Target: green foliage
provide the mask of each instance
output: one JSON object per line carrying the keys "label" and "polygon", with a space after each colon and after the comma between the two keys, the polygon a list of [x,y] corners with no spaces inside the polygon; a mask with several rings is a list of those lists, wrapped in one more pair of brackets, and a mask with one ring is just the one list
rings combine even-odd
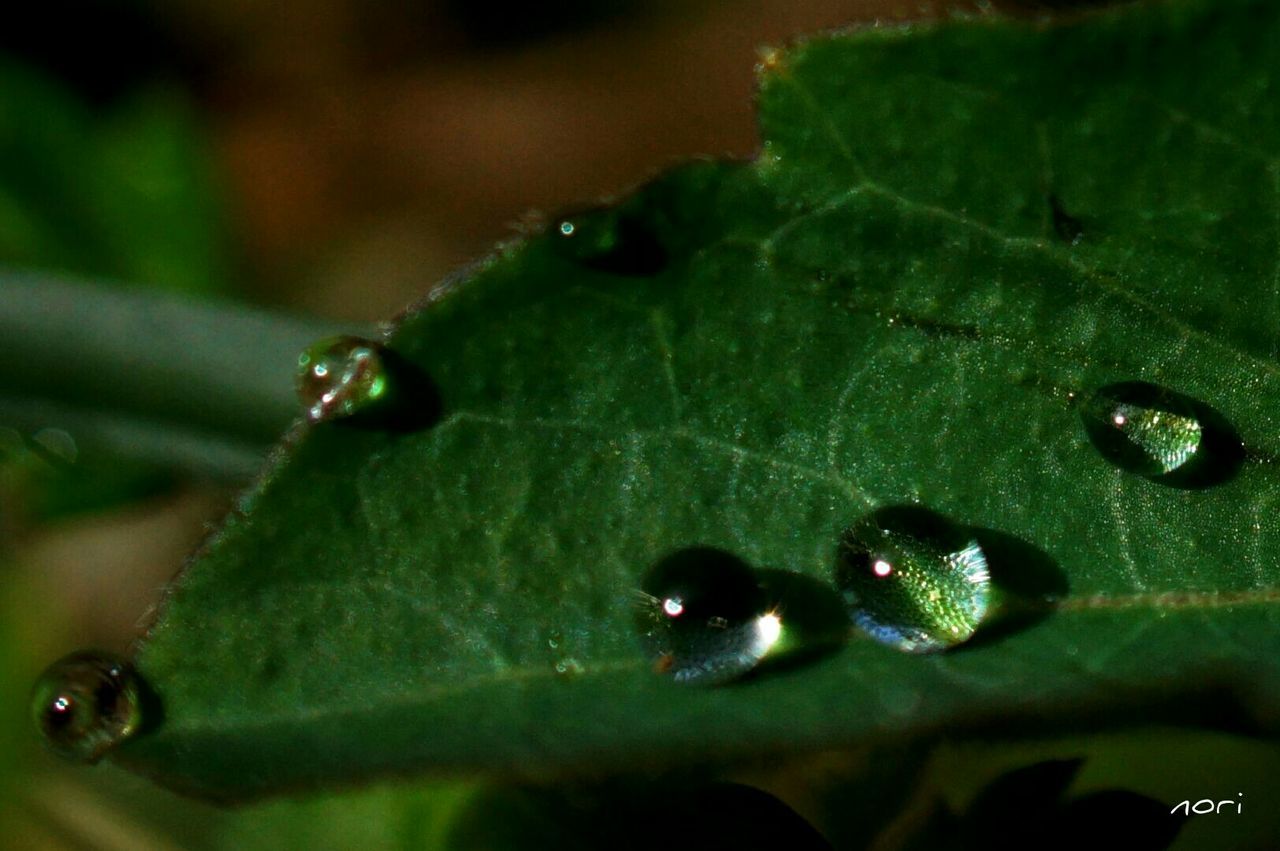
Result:
{"label": "green foliage", "polygon": [[[6,267],[38,267],[190,294],[220,291],[228,285],[228,249],[221,207],[211,168],[191,106],[180,93],[159,89],[141,90],[110,106],[92,107],[63,86],[11,58],[0,56],[0,264]],[[94,338],[62,312],[53,283],[38,288],[47,299],[37,311],[27,312],[17,284],[7,277],[0,281],[0,334],[7,344],[0,356],[0,426],[6,427],[0,437],[0,491],[21,494],[23,520],[53,517],[124,502],[169,486],[163,463],[124,462],[121,443],[137,442],[135,434],[116,441],[82,440],[111,418],[100,408],[87,413],[49,404],[59,365],[48,357],[36,371],[30,365],[72,336],[81,343]],[[70,432],[68,457],[52,457],[41,449],[38,436],[44,426],[57,426],[59,435]],[[101,359],[85,357],[73,365],[82,383],[104,382]],[[129,385],[140,383],[136,347],[131,353]],[[75,307],[100,315],[92,299],[76,299]],[[103,332],[108,340],[123,328]],[[33,349],[28,336],[42,338]]]}
{"label": "green foliage", "polygon": [[[413,770],[552,774],[698,764],[952,732],[1045,732],[1155,720],[1272,730],[1280,709],[1280,668],[1275,646],[1280,528],[1270,518],[1280,445],[1275,435],[1280,167],[1274,86],[1280,69],[1280,12],[1266,2],[1151,3],[1050,28],[996,19],[864,31],[807,43],[767,59],[760,102],[765,143],[753,164],[696,164],[667,175],[616,210],[575,221],[575,232],[617,231],[580,249],[560,227],[502,251],[398,324],[389,345],[435,380],[444,411],[433,427],[400,433],[329,422],[302,432],[174,588],[137,658],[165,709],[157,729],[120,749],[120,762],[190,792],[228,799]],[[650,671],[633,628],[633,595],[648,567],[673,551],[701,545],[828,583],[841,530],[874,508],[915,502],[1005,543],[1003,570],[1014,575],[1029,562],[1056,564],[1070,590],[1057,612],[943,654],[918,656],[860,639],[834,653],[723,688],[681,688]],[[1233,476],[1208,487],[1177,487],[1113,467],[1088,440],[1078,409],[1081,394],[1126,381],[1147,381],[1211,408],[1239,432],[1250,452]]]}
{"label": "green foliage", "polygon": [[228,279],[227,250],[222,215],[209,164],[190,107],[178,93],[161,90],[142,91],[102,111],[95,111],[53,81],[9,59],[0,57],[0,262],[10,265],[45,267],[189,292],[209,292],[225,287]]}

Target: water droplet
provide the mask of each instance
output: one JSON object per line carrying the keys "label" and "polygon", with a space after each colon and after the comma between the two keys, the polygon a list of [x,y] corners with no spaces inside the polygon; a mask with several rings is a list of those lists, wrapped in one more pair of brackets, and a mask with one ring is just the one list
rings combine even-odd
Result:
{"label": "water droplet", "polygon": [[297,392],[306,408],[306,417],[313,423],[340,421],[351,424],[399,430],[417,429],[433,423],[441,414],[441,400],[436,386],[422,370],[392,350],[370,340],[349,336],[339,336],[322,340],[304,351],[298,359]]}
{"label": "water droplet", "polygon": [[583,673],[584,669],[581,663],[576,659],[572,657],[566,657],[556,661],[554,668],[556,673],[563,677],[574,677]]}
{"label": "water droplet", "polygon": [[838,550],[835,579],[854,623],[874,639],[909,652],[929,652],[950,648],[971,638],[991,606],[991,582],[984,551],[971,534],[932,511],[911,505],[880,509],[857,522],[844,532]]}
{"label": "water droplet", "polygon": [[603,209],[580,214],[560,221],[554,228],[557,251],[579,263],[595,270],[623,276],[648,277],[659,274],[667,266],[667,254],[653,230],[633,215],[609,209]]}
{"label": "water droplet", "polygon": [[1061,200],[1055,195],[1049,195],[1049,202],[1053,229],[1058,238],[1072,246],[1078,245],[1083,238],[1084,231],[1082,222],[1068,213],[1063,206]]}
{"label": "water droplet", "polygon": [[33,434],[32,441],[53,459],[64,464],[74,464],[78,456],[78,448],[75,440],[70,433],[64,430],[55,428],[44,428]]}
{"label": "water droplet", "polygon": [[38,680],[32,694],[32,711],[35,722],[48,746],[60,755],[73,760],[93,763],[137,731],[142,719],[142,697],[140,683],[130,664],[116,657],[98,652],[81,651],[67,656],[50,666]]}
{"label": "water droplet", "polygon": [[322,340],[302,352],[298,361],[297,392],[306,407],[307,418],[314,423],[346,418],[368,409],[383,399],[388,390],[389,384],[382,347],[373,341],[350,336],[340,336]]}
{"label": "water droplet", "polygon": [[754,669],[771,651],[783,632],[780,615],[768,607],[768,600],[751,567],[725,551],[704,547],[681,550],[661,560],[651,569],[642,586],[636,619],[644,642],[658,672],[669,674],[678,682],[713,684],[730,681]]}
{"label": "water droplet", "polygon": [[1123,382],[1105,386],[1090,396],[1079,410],[1088,437],[1104,458],[1122,469],[1162,483],[1178,487],[1198,488],[1224,481],[1234,475],[1243,459],[1243,446],[1237,433],[1225,418],[1207,405],[1184,395],[1146,382]]}

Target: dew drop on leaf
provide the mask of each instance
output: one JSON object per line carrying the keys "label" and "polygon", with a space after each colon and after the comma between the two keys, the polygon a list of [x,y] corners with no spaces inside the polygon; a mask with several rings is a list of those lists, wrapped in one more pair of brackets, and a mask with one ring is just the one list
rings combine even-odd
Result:
{"label": "dew drop on leaf", "polygon": [[33,690],[31,709],[34,721],[50,749],[68,759],[92,763],[137,731],[142,719],[142,698],[139,680],[128,663],[112,655],[89,651],[80,651],[67,656],[50,666],[39,678]]}
{"label": "dew drop on leaf", "polygon": [[769,609],[767,597],[750,566],[730,554],[713,548],[697,547],[676,552],[655,564],[643,581],[636,618],[643,642],[656,670],[684,683],[717,684],[733,680],[756,668],[778,642],[783,629],[779,614]]}
{"label": "dew drop on leaf", "polygon": [[1061,240],[1072,246],[1078,245],[1084,237],[1084,231],[1082,223],[1064,208],[1060,199],[1055,195],[1050,195],[1049,200],[1052,224],[1056,236]]}
{"label": "dew drop on leaf", "polygon": [[1080,412],[1086,434],[1102,456],[1119,468],[1162,483],[1183,487],[1201,487],[1223,481],[1233,475],[1243,458],[1243,448],[1238,436],[1223,416],[1197,400],[1153,384],[1135,381],[1107,385],[1094,392],[1081,407]]}
{"label": "dew drop on leaf", "polygon": [[385,397],[390,384],[381,346],[374,342],[353,336],[338,336],[319,341],[302,352],[298,359],[297,392],[306,409],[307,419],[314,423],[346,418],[367,410]]}
{"label": "dew drop on leaf", "polygon": [[583,673],[584,669],[583,665],[574,657],[565,657],[556,661],[554,668],[557,675],[566,678],[570,678],[575,677]]}
{"label": "dew drop on leaf", "polygon": [[955,646],[971,638],[991,607],[992,590],[985,552],[968,532],[930,510],[912,506],[883,508],[857,521],[843,533],[838,549],[835,579],[853,623],[874,639],[907,652],[932,652]]}
{"label": "dew drop on leaf", "polygon": [[581,214],[561,220],[555,225],[553,235],[557,252],[584,266],[599,271],[622,276],[647,277],[659,274],[667,265],[667,253],[651,228],[632,215],[614,210],[599,210]]}
{"label": "dew drop on leaf", "polygon": [[79,452],[75,439],[70,433],[64,430],[55,428],[44,428],[34,434],[31,441],[46,453],[46,458],[52,458],[63,464],[74,464],[77,459]]}

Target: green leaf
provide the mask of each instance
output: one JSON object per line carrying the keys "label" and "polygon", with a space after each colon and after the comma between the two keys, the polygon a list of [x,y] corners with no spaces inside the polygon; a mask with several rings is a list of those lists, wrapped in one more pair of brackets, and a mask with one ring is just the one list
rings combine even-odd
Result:
{"label": "green leaf", "polygon": [[0,56],[0,262],[115,278],[177,291],[210,292],[225,288],[229,281],[226,229],[212,169],[190,106],[178,92],[156,89],[142,90],[104,111],[94,111],[57,83],[12,60]]}
{"label": "green leaf", "polygon": [[[1274,730],[1280,714],[1278,525],[1274,522],[1280,327],[1280,132],[1273,86],[1280,84],[1280,13],[1271,3],[1150,3],[1053,27],[992,18],[855,32],[768,56],[760,99],[765,145],[753,164],[698,163],[670,174],[622,205],[504,249],[401,321],[389,344],[435,380],[445,413],[434,427],[404,434],[331,424],[306,430],[174,587],[136,661],[164,704],[164,719],[117,754],[127,764],[194,793],[233,798],[402,770],[549,773],[708,762],[952,731],[1045,731],[1163,721]],[[1054,614],[947,653],[917,656],[862,639],[823,657],[722,688],[683,688],[652,672],[634,633],[632,596],[649,564],[696,544],[829,582],[840,531],[873,507],[915,502],[1057,565],[1071,592]],[[1091,445],[1081,421],[1078,394],[1129,380],[1151,382],[1212,407],[1241,434],[1249,453],[1234,477],[1200,489],[1174,487],[1116,468]]]}
{"label": "green leaf", "polygon": [[478,792],[463,784],[441,785],[398,784],[377,786],[355,792],[276,801],[232,812],[218,832],[213,847],[235,851],[251,849],[310,848],[319,851],[367,848],[371,851],[412,851],[416,849],[452,848],[449,837],[458,831],[454,823],[471,809]]}
{"label": "green leaf", "polygon": [[[113,104],[93,107],[59,83],[7,56],[0,55],[0,264],[88,274],[191,295],[225,289],[230,280],[225,227],[208,156],[190,106],[179,92],[158,88],[140,90]],[[134,298],[122,294],[133,322],[108,325],[114,313],[111,295],[80,292],[67,299],[61,282],[0,272],[0,426],[30,435],[50,426],[72,435],[83,450],[78,460],[51,471],[39,458],[33,466],[0,451],[0,499],[19,492],[23,512],[42,517],[116,503],[165,486],[162,466],[245,481],[258,467],[260,446],[213,446],[209,435],[186,433],[175,423],[141,422],[119,414],[117,402],[159,376],[139,367],[149,359],[145,337],[132,332],[147,324]],[[98,397],[86,412],[56,390],[68,367],[77,374],[72,383],[97,386]],[[127,351],[122,377],[98,354],[104,348]],[[173,347],[191,347],[195,340],[189,320]],[[73,365],[57,359],[59,349],[73,349]],[[267,430],[260,443],[277,438],[280,427]],[[233,434],[255,418],[241,414]],[[166,398],[184,395],[168,386]],[[171,322],[180,318],[159,307]]]}

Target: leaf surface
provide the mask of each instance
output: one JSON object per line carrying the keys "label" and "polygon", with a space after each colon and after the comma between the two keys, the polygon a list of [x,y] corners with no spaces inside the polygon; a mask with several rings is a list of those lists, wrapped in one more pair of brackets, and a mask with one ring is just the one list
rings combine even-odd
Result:
{"label": "leaf surface", "polygon": [[[555,229],[502,250],[403,319],[389,343],[436,382],[445,413],[433,427],[404,434],[330,424],[306,430],[176,584],[137,661],[165,708],[161,723],[120,750],[122,762],[192,792],[230,798],[408,770],[541,774],[689,764],[940,732],[1034,731],[1166,721],[1274,730],[1280,705],[1276,410],[1280,410],[1280,161],[1275,89],[1280,69],[1280,11],[1262,2],[1146,4],[1050,27],[992,18],[858,32],[811,41],[766,58],[760,98],[763,150],[752,164],[698,163],[670,173],[615,209],[578,219],[590,233],[641,233],[641,260],[618,248],[586,258]],[[672,551],[701,544],[828,583],[840,530],[876,507],[916,502],[967,526],[991,530],[1057,566],[1070,594],[1049,618],[952,652],[919,657],[859,638],[822,659],[719,689],[682,688],[651,672],[633,631],[633,594],[648,566]],[[1075,400],[1095,388],[1123,381],[1149,381],[1210,405],[1237,429],[1249,452],[1235,477],[1209,488],[1178,489],[1114,468],[1088,442]]]}

